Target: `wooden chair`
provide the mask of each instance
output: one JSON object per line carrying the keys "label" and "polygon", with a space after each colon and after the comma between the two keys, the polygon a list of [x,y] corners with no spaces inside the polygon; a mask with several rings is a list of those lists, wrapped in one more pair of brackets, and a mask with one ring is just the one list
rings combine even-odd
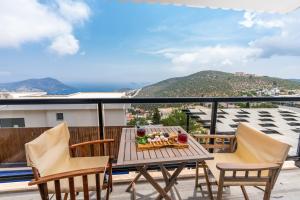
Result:
{"label": "wooden chair", "polygon": [[284,143],[276,140],[265,134],[251,127],[245,123],[240,123],[237,129],[235,136],[213,135],[202,136],[198,139],[205,140],[209,140],[213,139],[221,141],[221,143],[207,146],[207,148],[216,148],[224,150],[226,148],[233,152],[229,153],[214,153],[214,160],[209,160],[200,164],[204,168],[204,172],[210,198],[213,199],[211,184],[208,175],[208,170],[211,172],[216,181],[218,188],[217,199],[222,200],[223,187],[228,186],[240,186],[246,200],[249,200],[245,187],[246,186],[264,187],[264,200],[270,200],[271,193],[283,164],[287,157],[290,145]]}
{"label": "wooden chair", "polygon": [[[86,142],[69,146],[70,134],[66,123],[63,123],[53,128],[48,130],[32,141],[25,144],[27,164],[32,167],[34,178],[28,185],[37,185],[42,199],[47,200],[49,199],[49,194],[55,194],[57,200],[61,199],[62,193],[64,193],[64,199],[67,199],[70,193],[70,200],[75,200],[78,193],[83,191],[84,200],[89,200],[89,191],[95,191],[97,200],[100,200],[101,196],[101,190],[106,188],[106,199],[109,199],[109,195],[112,188],[112,166],[110,156],[111,143],[115,140],[110,139],[104,140],[98,140]],[[86,149],[92,149],[96,146],[101,146],[102,150],[106,147],[106,152],[107,156],[71,157],[69,151],[73,152],[83,150],[83,155],[87,153]],[[105,183],[105,179],[107,179],[107,183]]]}
{"label": "wooden chair", "polygon": [[[235,136],[233,135],[206,135],[200,134],[202,135],[193,135],[193,136],[204,148],[210,152],[226,152],[230,153],[234,151],[235,145]],[[202,188],[202,185],[206,185],[206,183],[199,183],[199,179],[201,178],[205,178],[205,176],[200,176],[199,172],[202,168],[205,174],[204,167],[206,167],[205,163],[201,162],[196,162],[196,170],[195,187],[199,187]],[[214,140],[213,141],[213,142],[210,141]]]}

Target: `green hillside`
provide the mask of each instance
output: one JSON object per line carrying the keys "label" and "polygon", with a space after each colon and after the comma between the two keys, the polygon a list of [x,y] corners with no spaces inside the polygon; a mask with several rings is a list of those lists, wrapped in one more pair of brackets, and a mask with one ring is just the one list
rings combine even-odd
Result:
{"label": "green hillside", "polygon": [[144,87],[139,93],[136,97],[190,97],[213,96],[240,96],[245,94],[249,94],[253,93],[259,89],[269,89],[277,87],[281,90],[300,90],[300,82],[293,81],[289,80],[270,77],[262,76],[264,77],[252,76],[236,76],[235,74],[218,71],[202,71],[197,73],[189,75],[189,76],[173,78],[162,81],[155,84]]}

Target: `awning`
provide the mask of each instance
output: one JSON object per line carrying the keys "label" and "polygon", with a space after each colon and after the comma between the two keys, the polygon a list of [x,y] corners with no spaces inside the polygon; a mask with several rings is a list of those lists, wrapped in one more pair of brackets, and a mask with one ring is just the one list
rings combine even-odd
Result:
{"label": "awning", "polygon": [[157,3],[166,4],[181,5],[185,6],[192,7],[206,8],[204,7],[213,8],[232,9],[237,10],[241,10],[261,12],[280,13],[286,13],[294,10],[300,7],[300,0],[132,0],[130,1],[139,2]]}

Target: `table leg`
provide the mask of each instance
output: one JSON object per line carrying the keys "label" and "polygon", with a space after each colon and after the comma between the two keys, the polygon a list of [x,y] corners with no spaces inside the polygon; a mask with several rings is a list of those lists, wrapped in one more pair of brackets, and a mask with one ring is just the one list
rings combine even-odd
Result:
{"label": "table leg", "polygon": [[[127,186],[126,192],[129,192],[133,185],[133,184],[137,182],[141,176],[142,175],[140,171],[136,176],[131,182],[128,187]],[[146,170],[147,168],[147,166],[142,167]]]}
{"label": "table leg", "polygon": [[169,178],[170,176],[167,171],[165,167],[161,164],[159,165],[164,179],[166,185],[166,187],[169,182]]}
{"label": "table leg", "polygon": [[[169,180],[171,176],[170,172],[161,164],[159,165],[161,169],[161,173],[162,172],[165,182],[165,187],[168,185],[169,181]],[[180,196],[180,195],[175,185],[173,185],[173,188],[174,190],[178,196],[179,198]],[[175,184],[178,184],[177,179],[175,179]]]}
{"label": "table leg", "polygon": [[[168,193],[172,187],[175,183],[178,176],[183,169],[186,164],[187,163],[181,163],[179,166],[172,175],[169,179],[168,183],[164,189],[163,189],[165,193]],[[156,199],[157,200],[159,200],[163,198],[164,197],[160,194]]]}
{"label": "table leg", "polygon": [[136,200],[136,192],[135,183],[132,183],[132,200]]}
{"label": "table leg", "polygon": [[[166,173],[169,179],[171,176],[171,175],[169,171],[162,165],[162,166]],[[178,183],[176,178],[175,184],[179,184]]]}
{"label": "table leg", "polygon": [[146,170],[145,168],[141,167],[138,168],[138,169],[140,172],[153,187],[155,188],[162,198],[165,198],[167,200],[171,200],[170,196],[167,193],[151,176]]}

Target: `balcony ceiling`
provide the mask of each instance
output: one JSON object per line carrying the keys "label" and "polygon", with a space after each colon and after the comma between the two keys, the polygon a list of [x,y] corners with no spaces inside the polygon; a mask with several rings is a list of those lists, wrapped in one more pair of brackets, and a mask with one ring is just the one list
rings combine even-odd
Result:
{"label": "balcony ceiling", "polygon": [[139,2],[144,3],[142,2],[152,3],[171,4],[181,6],[181,5],[190,7],[194,7],[205,8],[205,7],[212,8],[231,9],[236,10],[241,10],[261,12],[278,13],[287,13],[295,10],[300,7],[300,0],[131,0],[134,2]]}

